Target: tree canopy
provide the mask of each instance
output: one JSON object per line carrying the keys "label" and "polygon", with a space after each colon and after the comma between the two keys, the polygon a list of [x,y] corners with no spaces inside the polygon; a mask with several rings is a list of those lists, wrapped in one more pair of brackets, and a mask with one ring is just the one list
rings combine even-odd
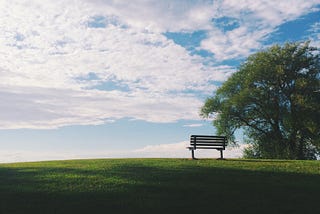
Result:
{"label": "tree canopy", "polygon": [[234,134],[236,130],[240,129],[244,130],[245,135],[250,146],[245,151],[245,156],[249,157],[264,158],[299,159],[315,159],[320,151],[320,60],[319,49],[310,46],[309,42],[302,42],[298,43],[287,43],[283,46],[275,45],[265,50],[251,55],[247,59],[233,75],[218,89],[213,97],[207,98],[204,105],[201,110],[201,115],[204,117],[214,116],[213,124],[217,129],[218,134],[223,134],[234,140]]}

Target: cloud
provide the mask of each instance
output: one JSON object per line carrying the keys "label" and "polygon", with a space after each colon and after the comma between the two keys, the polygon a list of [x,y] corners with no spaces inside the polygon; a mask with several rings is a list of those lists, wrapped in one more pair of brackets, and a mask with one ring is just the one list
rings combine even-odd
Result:
{"label": "cloud", "polygon": [[180,97],[156,94],[149,94],[144,92],[128,93],[116,91],[80,90],[71,90],[23,87],[7,88],[2,87],[0,91],[0,98],[2,101],[0,105],[1,129],[13,129],[24,128],[41,129],[56,128],[68,125],[96,125],[111,121],[125,117],[152,122],[173,122],[182,119],[198,118],[196,110],[202,103],[195,98],[191,96]]}
{"label": "cloud", "polygon": [[168,0],[158,1],[154,0],[150,1],[137,0],[134,4],[130,4],[126,1],[91,0],[84,1],[97,12],[101,14],[113,14],[121,19],[124,24],[126,25],[153,32],[180,31],[192,31],[196,28],[203,29],[207,29],[211,26],[208,21],[212,15],[212,11],[215,11],[216,6],[209,1],[174,1]]}
{"label": "cloud", "polygon": [[[139,1],[133,5],[119,1],[115,2],[98,0],[92,2],[92,6],[96,7],[97,5],[101,8],[100,13],[113,13],[127,25],[152,32],[194,32],[200,30],[206,30],[208,37],[201,42],[199,49],[208,50],[214,54],[216,60],[221,61],[225,60],[242,58],[246,57],[255,51],[263,48],[263,43],[271,32],[275,31],[281,24],[295,19],[313,11],[317,10],[316,6],[319,5],[319,1],[315,0],[308,1],[296,0],[288,2],[284,1],[279,2],[275,0],[269,1],[242,0],[240,2],[236,0],[215,1]],[[225,26],[221,26],[221,22],[218,23],[214,20],[226,20],[226,17],[229,21],[229,30],[225,31]],[[231,23],[234,29],[230,28]]]}
{"label": "cloud", "polygon": [[[255,1],[245,1],[241,4],[230,1],[159,1],[140,1],[130,4],[126,1],[88,0],[80,0],[76,2],[69,0],[48,1],[50,0],[11,1],[5,0],[0,3],[0,8],[4,8],[0,16],[0,97],[7,102],[0,104],[0,115],[3,119],[0,128],[4,129],[17,128],[53,128],[76,124],[101,124],[108,120],[113,120],[126,117],[155,122],[172,122],[181,119],[199,119],[198,112],[203,101],[200,97],[211,95],[217,89],[217,83],[226,80],[235,70],[233,66],[219,65],[219,61],[246,56],[261,46],[261,41],[281,23],[296,18],[312,9],[317,1],[299,2],[288,4],[280,3],[274,8],[275,2],[262,4]],[[214,59],[209,60],[198,55],[191,54],[186,48],[176,44],[165,36],[165,32],[194,32],[202,29],[207,32],[208,37],[202,40],[198,49],[205,49],[214,53]],[[223,31],[213,24],[212,19],[226,16],[238,21],[230,31]]]}
{"label": "cloud", "polygon": [[315,22],[317,23],[314,23],[311,27],[309,31],[312,34],[310,34],[308,39],[312,42],[311,43],[312,46],[320,48],[320,22]]}
{"label": "cloud", "polygon": [[[27,128],[55,128],[68,125],[92,125],[104,123],[108,119],[117,119],[126,117],[154,122],[172,122],[181,119],[198,119],[198,110],[201,105],[201,100],[197,97],[197,93],[211,94],[216,87],[211,81],[223,81],[235,70],[231,67],[225,66],[212,67],[203,64],[202,58],[198,56],[192,56],[182,47],[169,40],[160,33],[144,30],[127,20],[126,17],[137,16],[127,10],[135,6],[128,4],[126,11],[119,4],[111,5],[101,1],[92,2],[80,1],[75,5],[69,1],[35,1],[17,1],[13,3],[5,1],[2,6],[6,8],[6,12],[0,15],[0,30],[5,33],[0,35],[0,50],[1,98],[7,102],[0,104],[0,113],[3,119],[0,127],[4,129]],[[146,20],[140,16],[141,22]]]}
{"label": "cloud", "polygon": [[200,127],[204,125],[202,124],[197,124],[199,123],[195,124],[188,124],[182,126],[184,127]]}
{"label": "cloud", "polygon": [[[183,142],[169,144],[149,145],[148,145],[140,149],[134,150],[132,153],[134,156],[137,155],[136,157],[155,157],[164,158],[162,157],[171,158],[187,158],[191,157],[190,151],[186,148],[189,144],[190,143],[185,141]],[[243,149],[247,147],[247,146],[248,145],[244,144],[237,147],[227,147],[224,153],[225,158],[238,158],[242,157],[242,155]],[[198,150],[195,152],[195,156],[199,158],[219,158],[220,156],[220,152],[216,150]]]}
{"label": "cloud", "polygon": [[[93,151],[79,151],[75,150],[69,151],[39,151],[17,150],[4,150],[0,151],[0,163],[25,162],[35,161],[56,160],[83,159],[108,158],[191,158],[190,150],[185,148],[188,146],[188,142],[181,142],[177,143],[166,144],[152,145],[147,145],[142,148],[133,150],[126,150],[128,151],[121,150]],[[234,147],[226,148],[224,152],[224,157],[228,159],[233,158],[241,158],[243,149],[248,146],[244,144],[238,147]],[[194,155],[198,158],[211,158],[215,159],[220,157],[220,152],[216,150],[197,150]]]}
{"label": "cloud", "polygon": [[220,23],[213,22],[214,27],[210,32],[208,38],[203,40],[201,43],[201,48],[212,52],[217,60],[220,61],[231,59],[240,59],[248,56],[255,51],[264,47],[263,43],[268,39],[268,35],[276,30],[283,23],[294,20],[312,11],[317,10],[315,5],[319,5],[319,1],[305,1],[297,0],[288,2],[286,1],[264,1],[244,0],[242,1],[230,0],[221,1],[219,18],[236,21],[237,24],[231,30],[225,31],[224,28],[219,27]]}

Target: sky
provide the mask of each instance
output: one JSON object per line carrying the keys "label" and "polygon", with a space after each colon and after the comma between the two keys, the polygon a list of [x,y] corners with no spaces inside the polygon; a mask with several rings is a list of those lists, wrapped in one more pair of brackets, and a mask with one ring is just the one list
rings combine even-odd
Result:
{"label": "sky", "polygon": [[[191,0],[137,0],[133,1],[113,0],[0,0],[0,162],[10,162],[86,158],[169,157],[190,158],[190,153],[186,148],[190,134],[215,134],[215,129],[211,124],[212,120],[200,118],[199,111],[206,98],[214,95],[217,88],[233,74],[249,55],[269,47],[274,44],[283,44],[287,42],[310,40],[313,46],[320,47],[320,0]],[[247,146],[243,143],[242,135],[238,133],[237,140],[240,146],[229,148],[225,151],[225,158],[241,157],[241,150]],[[196,157],[219,157],[219,151],[196,151]]]}

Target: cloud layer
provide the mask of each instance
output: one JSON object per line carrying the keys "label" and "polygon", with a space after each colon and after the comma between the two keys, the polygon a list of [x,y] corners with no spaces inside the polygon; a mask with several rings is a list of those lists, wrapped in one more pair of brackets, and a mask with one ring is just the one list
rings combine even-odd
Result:
{"label": "cloud layer", "polygon": [[[203,101],[200,97],[210,95],[216,88],[215,82],[224,81],[236,69],[227,65],[220,65],[223,60],[247,57],[253,51],[262,47],[262,41],[282,23],[295,19],[313,10],[318,1],[294,1],[289,4],[272,1],[244,1],[240,4],[236,1],[138,1],[131,5],[126,1],[86,0],[73,1],[69,0],[33,0],[27,1],[5,0],[0,3],[1,12],[0,20],[0,97],[2,101],[0,107],[1,129],[31,128],[35,129],[54,128],[69,125],[99,124],[125,117],[154,122],[172,122],[181,119],[198,119],[198,111]],[[203,29],[206,33],[206,38],[199,42],[198,50],[207,50],[213,54],[209,61],[204,56],[191,54],[186,48],[173,42],[165,36],[165,32],[194,32]]]}
{"label": "cloud layer", "polygon": [[[69,151],[47,151],[39,152],[20,150],[10,150],[0,151],[0,163],[22,162],[31,161],[57,160],[72,159],[76,159],[109,158],[191,158],[191,154],[186,148],[189,142],[182,142],[178,143],[167,144],[153,145],[148,145],[136,150],[120,151],[84,151],[75,151],[77,150]],[[227,148],[224,152],[224,157],[228,159],[233,158],[241,158],[243,149],[248,146],[245,144],[238,147],[232,148],[234,147]],[[216,150],[197,150],[194,155],[198,158],[211,158],[215,159],[220,157],[220,152]]]}

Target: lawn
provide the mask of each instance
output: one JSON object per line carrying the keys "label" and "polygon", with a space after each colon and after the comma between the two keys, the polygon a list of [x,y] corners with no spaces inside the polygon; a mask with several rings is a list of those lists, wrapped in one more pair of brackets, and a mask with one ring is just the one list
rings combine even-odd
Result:
{"label": "lawn", "polygon": [[320,161],[248,160],[237,159],[223,160],[153,159],[102,159],[98,160],[81,160],[7,164],[0,164],[0,214],[30,213],[34,214],[59,213],[198,213],[282,213],[320,213]]}

